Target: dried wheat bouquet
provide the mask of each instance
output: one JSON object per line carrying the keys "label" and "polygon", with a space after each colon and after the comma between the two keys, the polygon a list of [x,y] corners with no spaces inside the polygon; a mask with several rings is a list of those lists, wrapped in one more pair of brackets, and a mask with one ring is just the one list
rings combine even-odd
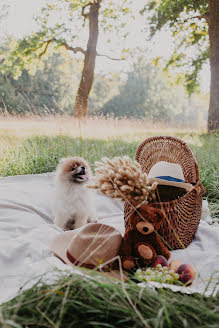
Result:
{"label": "dried wheat bouquet", "polygon": [[116,198],[133,203],[152,202],[154,198],[156,198],[154,189],[155,190],[157,183],[150,183],[148,179],[147,174],[142,172],[141,165],[137,162],[132,163],[132,160],[127,156],[121,157],[123,158],[117,157],[110,159],[106,157],[102,158],[102,162],[95,162],[96,169],[95,170],[94,184],[87,187],[91,188],[98,189],[104,194],[112,198]]}

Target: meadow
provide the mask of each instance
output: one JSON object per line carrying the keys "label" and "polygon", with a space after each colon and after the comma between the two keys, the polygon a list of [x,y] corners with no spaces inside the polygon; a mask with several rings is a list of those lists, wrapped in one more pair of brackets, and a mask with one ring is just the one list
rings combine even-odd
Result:
{"label": "meadow", "polygon": [[[105,280],[92,280],[75,275],[59,277],[53,285],[48,285],[41,281],[28,290],[21,292],[19,296],[1,307],[0,316],[0,326],[5,328],[38,327],[96,327],[151,327],[155,328],[168,327],[179,328],[183,327],[196,328],[217,328],[219,321],[219,295],[207,297],[197,294],[190,295],[172,292],[171,290],[163,289],[140,288],[133,282],[129,282],[124,285]],[[193,151],[198,161],[201,179],[207,191],[205,196],[208,200],[212,216],[217,220],[219,216],[219,137],[218,133],[208,134],[203,130],[192,131],[186,128],[160,125],[155,126],[150,122],[124,119],[120,120],[100,118],[90,118],[85,122],[74,121],[71,117],[55,117],[51,116],[46,118],[32,117],[22,118],[0,117],[0,176],[20,175],[41,173],[54,171],[60,158],[70,155],[77,155],[85,157],[91,164],[93,169],[95,162],[105,156],[111,157],[126,155],[134,158],[137,146],[147,137],[155,135],[170,135],[178,137],[187,142]]]}
{"label": "meadow", "polygon": [[208,191],[205,196],[209,201],[213,216],[219,216],[219,183],[218,179],[219,173],[219,136],[217,133],[211,134],[207,134],[203,128],[195,131],[188,128],[170,127],[160,124],[155,125],[150,122],[142,120],[126,119],[100,118],[96,117],[87,119],[87,122],[81,122],[68,116],[59,116],[37,117],[33,116],[25,118],[6,116],[0,117],[0,176],[20,175],[29,174],[36,174],[54,171],[60,158],[72,155],[76,155],[81,156],[87,159],[93,169],[95,162],[106,156],[110,157],[127,155],[134,159],[137,146],[146,138],[157,135],[171,135],[182,139],[187,142],[195,154],[199,167],[201,180]]}

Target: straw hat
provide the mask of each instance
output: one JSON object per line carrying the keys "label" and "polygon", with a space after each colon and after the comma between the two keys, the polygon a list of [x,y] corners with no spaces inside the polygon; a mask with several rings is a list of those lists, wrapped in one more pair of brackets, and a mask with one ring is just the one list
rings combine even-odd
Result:
{"label": "straw hat", "polygon": [[155,164],[150,170],[148,176],[150,182],[157,182],[159,186],[160,185],[174,186],[175,187],[183,188],[187,191],[189,191],[193,188],[192,184],[188,183],[185,182],[185,180],[181,166],[179,164],[171,163],[163,161],[160,161]]}
{"label": "straw hat", "polygon": [[[119,231],[112,227],[104,224],[96,223],[91,223],[74,230],[67,231],[58,235],[52,240],[50,244],[50,248],[55,254],[59,258],[65,263],[73,267],[77,266],[81,266],[90,269],[97,269],[100,264],[113,261],[113,258],[118,255],[118,252],[122,241],[122,237]],[[113,277],[119,278],[120,272],[114,272],[110,272]]]}

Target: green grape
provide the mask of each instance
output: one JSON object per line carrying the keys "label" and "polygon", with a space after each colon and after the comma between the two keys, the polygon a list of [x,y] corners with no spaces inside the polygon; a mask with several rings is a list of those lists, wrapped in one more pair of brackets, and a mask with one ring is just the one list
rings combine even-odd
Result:
{"label": "green grape", "polygon": [[138,275],[137,278],[139,281],[143,281],[144,279],[143,275]]}
{"label": "green grape", "polygon": [[163,268],[163,272],[168,272],[168,270],[167,266],[163,266],[162,270]]}
{"label": "green grape", "polygon": [[140,269],[136,269],[138,270],[134,273],[137,275],[141,275],[143,271]]}
{"label": "green grape", "polygon": [[139,281],[144,281],[148,282],[153,281],[161,283],[165,283],[174,284],[178,283],[179,275],[172,270],[168,270],[168,268],[166,267],[161,267],[163,266],[159,264],[154,268],[150,268],[140,269],[140,268],[136,270],[135,275],[136,279]]}
{"label": "green grape", "polygon": [[173,276],[175,280],[178,280],[179,278],[179,274],[178,273],[174,273]]}
{"label": "green grape", "polygon": [[156,267],[157,269],[161,269],[162,267],[162,265],[161,264],[157,264]]}
{"label": "green grape", "polygon": [[174,275],[175,273],[175,271],[173,270],[169,270],[169,274]]}
{"label": "green grape", "polygon": [[173,280],[171,275],[167,274],[165,278],[167,280],[165,281],[169,281]]}

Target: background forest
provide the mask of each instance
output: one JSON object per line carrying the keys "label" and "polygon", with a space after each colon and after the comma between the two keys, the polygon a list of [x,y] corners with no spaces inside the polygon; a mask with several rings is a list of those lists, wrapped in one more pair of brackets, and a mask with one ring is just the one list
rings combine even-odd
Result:
{"label": "background forest", "polygon": [[[88,105],[88,115],[107,115],[117,117],[134,117],[139,119],[143,117],[153,121],[170,122],[174,123],[178,122],[179,125],[189,125],[197,127],[206,123],[208,107],[208,95],[188,97],[185,90],[182,85],[171,85],[162,70],[150,63],[145,62],[142,54],[132,66],[129,71],[122,75],[118,73],[108,74],[102,73],[96,74]],[[19,114],[31,113],[39,115],[60,114],[73,114],[74,102],[81,72],[82,62],[73,58],[69,55],[65,55],[65,59],[61,53],[55,53],[44,62],[44,68],[36,71],[35,75],[31,75],[25,68],[17,80],[11,75],[0,74],[0,108],[2,113]]]}
{"label": "background forest", "polygon": [[[116,52],[116,56],[121,62],[120,66],[117,61],[115,70],[115,61],[108,59],[108,68],[98,63],[95,71],[93,84],[89,96],[87,110],[88,116],[106,116],[122,118],[123,117],[139,119],[143,118],[153,122],[165,122],[171,125],[194,127],[195,128],[207,126],[209,95],[209,79],[204,84],[204,89],[196,86],[201,82],[197,74],[192,80],[186,75],[176,70],[163,71],[164,66],[150,54],[150,46],[146,44],[141,47],[137,45],[136,49],[121,47],[120,53]],[[41,31],[19,39],[12,35],[1,33],[0,46],[0,58],[1,62],[0,77],[0,113],[18,115],[33,114],[42,116],[52,114],[66,114],[73,115],[77,92],[80,82],[82,72],[84,65],[82,57],[77,55],[70,51],[65,51],[74,49],[61,38],[62,41],[55,39],[56,46],[50,45],[51,40],[45,41],[45,34],[56,35],[58,30],[67,40],[69,31],[65,28],[63,33],[63,27],[61,23],[48,28],[48,17],[53,8],[48,5],[34,20],[44,22]],[[134,15],[131,10],[133,5],[132,1],[124,1],[125,7],[113,8],[110,0],[110,8],[104,7],[104,3],[101,3],[100,27],[111,37],[115,34],[117,24],[126,25],[125,20]],[[2,1],[0,23],[3,31],[4,24],[11,9],[6,3]],[[71,39],[74,44],[75,35],[71,35]],[[57,3],[68,3],[68,1],[52,2]],[[76,7],[84,6],[75,2]],[[125,36],[121,35],[122,40],[125,40]],[[119,17],[123,13],[123,20]],[[204,76],[202,72],[202,85]],[[74,16],[76,20],[81,18]],[[65,49],[59,45],[65,45]],[[113,69],[109,70],[110,64]],[[114,53],[111,46],[111,52]],[[110,21],[106,22],[110,17]]]}

